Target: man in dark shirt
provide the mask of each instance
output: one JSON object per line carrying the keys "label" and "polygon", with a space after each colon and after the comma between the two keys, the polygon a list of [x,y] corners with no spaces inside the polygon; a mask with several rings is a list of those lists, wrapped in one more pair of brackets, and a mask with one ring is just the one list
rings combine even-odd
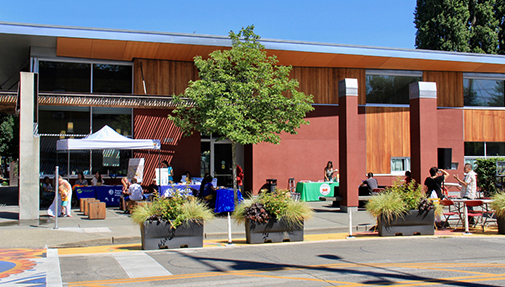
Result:
{"label": "man in dark shirt", "polygon": [[372,190],[378,188],[378,181],[374,178],[373,177],[373,173],[371,172],[370,171],[367,175],[368,178],[362,182],[362,183],[359,188],[359,195],[371,195]]}

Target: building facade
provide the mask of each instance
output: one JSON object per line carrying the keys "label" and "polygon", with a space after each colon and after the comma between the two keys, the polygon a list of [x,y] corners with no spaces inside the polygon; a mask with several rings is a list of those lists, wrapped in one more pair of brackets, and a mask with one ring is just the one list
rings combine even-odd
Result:
{"label": "building facade", "polygon": [[[452,149],[452,174],[462,174],[464,162],[472,162],[478,157],[505,156],[505,131],[501,128],[505,123],[505,56],[418,50],[381,48],[270,40],[262,40],[268,54],[277,56],[280,64],[293,66],[291,76],[300,82],[299,90],[314,96],[314,111],[307,115],[310,125],[302,126],[296,135],[283,134],[279,146],[265,143],[240,147],[237,160],[245,172],[244,186],[247,191],[257,192],[267,179],[276,178],[279,188],[287,188],[288,179],[317,181],[323,179],[323,168],[330,159],[338,167],[343,143],[359,151],[348,160],[354,161],[360,178],[364,179],[367,172],[373,172],[381,185],[389,185],[407,170],[416,170],[419,166],[412,154],[418,159],[440,148]],[[170,95],[183,93],[189,81],[198,79],[198,72],[192,63],[194,56],[205,56],[217,49],[230,49],[231,43],[227,37],[111,30],[0,23],[0,47],[4,52],[0,58],[0,101],[5,112],[15,110],[20,71],[38,73],[38,132],[40,136],[40,173],[51,173],[56,165],[69,174],[84,171],[92,175],[96,170],[109,175],[125,174],[129,157],[145,157],[146,164],[144,176],[149,183],[160,160],[167,160],[174,168],[176,181],[187,171],[196,176],[208,172],[218,177],[218,185],[229,185],[231,181],[231,144],[226,141],[217,141],[215,135],[193,135],[185,138],[167,117],[173,108]],[[62,153],[56,151],[56,140],[68,137],[82,137],[98,130],[106,124],[124,135],[139,139],[159,139],[162,144],[161,152],[145,151],[89,151]],[[339,84],[344,79],[357,79],[357,99],[355,123],[356,135],[352,142],[340,143],[342,137],[339,124],[343,120]],[[419,82],[436,83],[436,97],[433,106],[421,104],[414,109],[409,86]],[[428,175],[428,170],[420,170],[414,178],[421,181]],[[348,192],[354,192],[354,183],[348,183]],[[433,132],[427,140],[425,130]]]}

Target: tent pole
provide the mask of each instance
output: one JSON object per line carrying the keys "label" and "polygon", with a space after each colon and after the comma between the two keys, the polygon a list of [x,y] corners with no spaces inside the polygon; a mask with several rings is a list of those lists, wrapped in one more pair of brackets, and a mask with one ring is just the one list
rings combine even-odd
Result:
{"label": "tent pole", "polygon": [[69,179],[70,177],[70,150],[68,150],[67,166],[67,175]]}

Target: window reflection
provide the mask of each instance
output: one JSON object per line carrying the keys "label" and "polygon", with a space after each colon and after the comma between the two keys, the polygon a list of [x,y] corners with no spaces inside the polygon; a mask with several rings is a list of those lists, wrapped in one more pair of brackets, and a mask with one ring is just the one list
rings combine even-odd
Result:
{"label": "window reflection", "polygon": [[39,61],[39,91],[46,92],[90,92],[91,82],[91,65],[86,63],[51,62],[49,61]]}
{"label": "window reflection", "polygon": [[391,75],[366,75],[366,102],[369,103],[398,104],[409,104],[409,84],[420,81],[422,77]]}
{"label": "window reflection", "polygon": [[504,87],[504,81],[500,80],[493,80],[471,79],[464,79],[463,83],[464,87],[464,106],[486,106],[501,107],[505,106],[504,103],[505,92]]}

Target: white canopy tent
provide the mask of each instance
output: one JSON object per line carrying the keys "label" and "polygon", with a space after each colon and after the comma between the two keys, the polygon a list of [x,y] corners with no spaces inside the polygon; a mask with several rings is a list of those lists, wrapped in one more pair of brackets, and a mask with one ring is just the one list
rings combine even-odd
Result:
{"label": "white canopy tent", "polygon": [[126,150],[131,149],[161,149],[160,140],[144,139],[131,139],[120,134],[108,126],[106,124],[102,129],[82,139],[63,139],[57,141],[57,150],[93,150],[116,149]]}

